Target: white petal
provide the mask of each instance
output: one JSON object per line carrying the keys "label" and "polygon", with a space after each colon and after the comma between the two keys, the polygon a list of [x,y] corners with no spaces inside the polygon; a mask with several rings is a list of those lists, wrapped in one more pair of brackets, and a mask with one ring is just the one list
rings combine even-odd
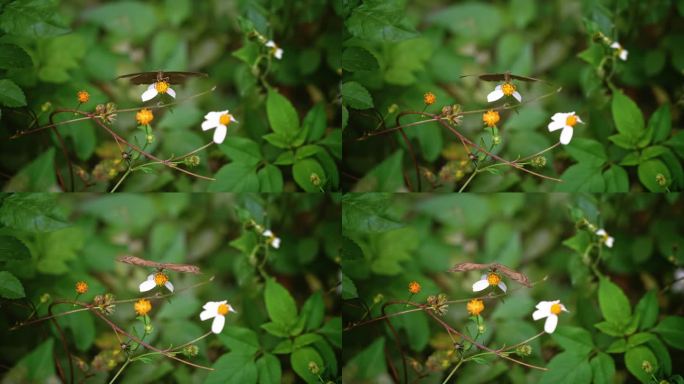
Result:
{"label": "white petal", "polygon": [[275,238],[272,242],[271,244],[273,248],[278,249],[279,249],[280,245],[280,238]]}
{"label": "white petal", "polygon": [[266,237],[270,237],[273,236],[273,232],[269,229],[266,230],[261,234]]}
{"label": "white petal", "polygon": [[237,311],[231,306],[233,305],[228,305],[230,313],[231,312],[237,313]]}
{"label": "white petal", "polygon": [[584,123],[578,115],[575,115],[575,116],[577,120],[577,122],[582,123]]}
{"label": "white petal", "polygon": [[552,116],[552,120],[557,121],[561,121],[565,123],[566,120],[570,113],[556,113]]}
{"label": "white petal", "polygon": [[154,280],[147,280],[145,281],[139,285],[139,288],[140,292],[146,292],[155,288],[156,284]]}
{"label": "white petal", "polygon": [[562,304],[560,304],[562,310],[566,312],[569,312],[566,307]]}
{"label": "white petal", "polygon": [[266,48],[267,47],[274,47],[277,45],[273,42],[275,41],[270,40],[265,43]]}
{"label": "white petal", "polygon": [[565,145],[569,144],[573,135],[573,128],[569,126],[565,126],[567,127],[564,127],[561,133],[560,139],[560,143],[564,145]]}
{"label": "white petal", "polygon": [[278,60],[282,59],[283,54],[283,50],[279,48],[275,51],[274,55]]}
{"label": "white petal", "polygon": [[515,91],[512,95],[514,95],[512,96],[518,100],[518,102],[522,102],[522,98],[519,92]]}
{"label": "white petal", "polygon": [[565,120],[561,121],[562,120],[555,120],[550,123],[549,123],[547,127],[550,133],[551,132],[556,131],[556,130],[561,129],[566,126]]}
{"label": "white petal", "polygon": [[545,312],[549,313],[552,305],[559,302],[560,301],[542,301],[537,304],[536,308],[544,311]]}
{"label": "white petal", "polygon": [[211,111],[213,112],[208,112],[204,117],[206,120],[215,121],[219,122],[218,121],[222,113],[223,112],[215,111]]}
{"label": "white petal", "polygon": [[213,333],[217,334],[221,332],[224,326],[225,322],[225,317],[222,315],[218,315],[214,318],[211,329]]}
{"label": "white petal", "polygon": [[171,97],[176,98],[176,92],[174,90],[169,87],[169,89],[168,87],[166,93],[170,95]]}
{"label": "white petal", "polygon": [[217,127],[219,124],[218,120],[208,119],[209,120],[205,120],[201,125],[203,131],[206,131]]}
{"label": "white petal", "polygon": [[553,314],[550,314],[547,318],[545,322],[544,328],[545,332],[549,333],[553,333],[557,325],[558,321],[558,316]]}
{"label": "white petal", "polygon": [[498,100],[504,96],[504,95],[503,91],[500,90],[500,86],[497,86],[497,89],[496,89],[488,94],[487,96],[487,100],[488,102],[492,102]]}
{"label": "white petal", "polygon": [[548,316],[549,314],[549,312],[548,311],[544,311],[540,309],[539,309],[535,311],[532,316],[535,321]]}
{"label": "white petal", "polygon": [[219,124],[216,128],[213,137],[213,141],[217,144],[221,144],[224,140],[226,136],[227,132],[227,128],[225,125]]}
{"label": "white petal", "polygon": [[618,42],[614,42],[609,46],[612,48],[616,49],[620,49],[621,47],[621,46]]}
{"label": "white petal", "polygon": [[604,229],[600,229],[596,231],[595,234],[599,236],[602,236],[606,235],[607,232]]}
{"label": "white petal", "polygon": [[619,58],[624,61],[626,61],[628,56],[628,51],[623,49],[619,54]]}
{"label": "white petal", "polygon": [[218,312],[214,311],[214,312],[207,310],[205,310],[200,313],[200,318],[203,322],[204,321],[211,318],[216,316]]}
{"label": "white petal", "polygon": [[606,246],[610,248],[612,248],[613,247],[614,239],[613,237],[608,237],[605,242]]}
{"label": "white petal", "polygon": [[499,288],[505,293],[507,291],[507,287],[503,281],[501,281],[498,285]]}
{"label": "white petal", "polygon": [[218,311],[218,307],[220,304],[221,303],[217,302],[209,301],[211,302],[207,302],[203,307],[205,310],[210,311],[214,313],[217,313]]}
{"label": "white petal", "polygon": [[142,94],[141,98],[143,102],[145,102],[152,99],[157,96],[158,93],[154,86],[155,85],[150,85],[146,91]]}
{"label": "white petal", "polygon": [[169,291],[174,292],[174,287],[170,281],[167,281],[165,284],[165,286]]}
{"label": "white petal", "polygon": [[486,279],[484,280],[480,280],[473,284],[472,289],[473,287],[473,292],[478,292],[483,290],[487,288],[489,285],[488,281]]}

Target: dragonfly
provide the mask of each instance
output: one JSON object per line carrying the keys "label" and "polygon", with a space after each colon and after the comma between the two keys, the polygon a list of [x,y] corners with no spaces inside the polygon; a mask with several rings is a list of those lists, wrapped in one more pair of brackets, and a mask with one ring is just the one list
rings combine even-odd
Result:
{"label": "dragonfly", "polygon": [[144,72],[127,74],[117,77],[117,79],[129,79],[130,82],[137,85],[142,84],[150,84],[163,81],[169,84],[181,84],[191,77],[208,77],[207,73],[195,72],[171,71],[167,72],[163,71],[154,71],[150,72]]}
{"label": "dragonfly", "polygon": [[495,272],[499,271],[507,276],[513,280],[527,287],[532,287],[527,276],[520,272],[518,272],[502,264],[497,263],[493,263],[481,264],[476,263],[464,262],[456,265],[447,271],[452,272],[460,272],[476,270],[489,270]]}
{"label": "dragonfly", "polygon": [[200,268],[196,266],[187,264],[167,263],[161,263],[148,260],[140,258],[135,256],[126,255],[124,256],[118,256],[117,261],[133,265],[139,266],[156,268],[160,270],[166,269],[181,272],[200,274]]}

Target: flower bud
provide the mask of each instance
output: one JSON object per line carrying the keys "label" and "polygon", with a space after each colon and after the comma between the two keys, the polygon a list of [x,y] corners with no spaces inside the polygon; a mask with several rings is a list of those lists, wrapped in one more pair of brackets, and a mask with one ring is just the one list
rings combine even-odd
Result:
{"label": "flower bud", "polygon": [[668,181],[666,177],[663,174],[659,173],[658,173],[655,178],[658,185],[662,187],[664,187],[667,185]]}
{"label": "flower bud", "polygon": [[547,161],[545,157],[543,156],[535,156],[531,161],[531,165],[536,168],[542,168],[546,166]]}
{"label": "flower bud", "polygon": [[651,363],[647,360],[644,360],[642,363],[642,367],[641,367],[643,371],[649,374],[653,372],[653,367]]}
{"label": "flower bud", "polygon": [[183,354],[188,357],[193,357],[197,356],[199,352],[199,348],[196,345],[192,344],[191,345],[185,346],[182,351]]}
{"label": "flower bud", "polygon": [[311,173],[310,177],[310,181],[314,186],[318,186],[321,184],[321,180],[320,176],[316,173]]}
{"label": "flower bud", "polygon": [[318,375],[320,372],[320,370],[318,366],[315,361],[310,361],[308,364],[308,368],[310,372],[314,375]]}
{"label": "flower bud", "polygon": [[532,352],[532,348],[531,346],[527,344],[524,344],[517,347],[515,353],[522,357],[526,356],[530,356]]}

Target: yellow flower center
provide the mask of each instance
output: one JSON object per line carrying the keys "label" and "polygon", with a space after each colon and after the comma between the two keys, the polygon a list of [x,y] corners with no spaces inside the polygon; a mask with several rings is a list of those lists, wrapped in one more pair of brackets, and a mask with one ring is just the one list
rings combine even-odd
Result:
{"label": "yellow flower center", "polygon": [[86,91],[79,91],[77,94],[77,98],[80,103],[85,103],[89,101],[89,93]]}
{"label": "yellow flower center", "polygon": [[226,304],[220,304],[217,309],[217,313],[220,315],[226,315],[229,311],[229,306]]}
{"label": "yellow flower center", "polygon": [[472,299],[474,300],[470,300],[467,304],[467,310],[471,315],[476,316],[480,314],[484,309],[484,305],[482,300],[476,299]]}
{"label": "yellow flower center", "polygon": [[419,283],[415,281],[413,281],[409,283],[409,291],[410,293],[415,294],[419,293],[421,289],[421,287]]}
{"label": "yellow flower center", "polygon": [[429,92],[428,92],[424,94],[424,102],[426,105],[430,105],[434,103],[436,101],[436,97],[433,93]]}
{"label": "yellow flower center", "polygon": [[487,126],[492,127],[496,125],[500,119],[499,113],[496,111],[490,110],[483,114],[483,121]]}
{"label": "yellow flower center", "polygon": [[150,311],[152,307],[150,301],[145,299],[141,299],[134,303],[134,309],[137,314],[138,312],[138,315],[142,316],[146,315]]}
{"label": "yellow flower center", "polygon": [[157,286],[161,286],[168,282],[168,278],[164,273],[160,272],[159,272],[155,274],[154,279],[155,283]]}
{"label": "yellow flower center", "polygon": [[509,83],[504,83],[501,88],[502,92],[507,96],[511,96],[516,90],[516,88],[513,84]]}
{"label": "yellow flower center", "polygon": [[556,303],[551,306],[550,311],[553,314],[557,315],[561,313],[562,308],[560,304]]}
{"label": "yellow flower center", "polygon": [[232,119],[230,118],[233,117],[229,114],[222,114],[219,119],[219,123],[226,126],[229,125]]}
{"label": "yellow flower center", "polygon": [[87,292],[88,290],[88,285],[84,281],[80,281],[78,282],[77,283],[75,289],[78,294],[83,294]]}
{"label": "yellow flower center", "polygon": [[154,116],[151,110],[150,110],[146,108],[141,110],[136,113],[136,120],[138,121],[139,125],[147,125],[153,120]]}
{"label": "yellow flower center", "polygon": [[566,121],[566,125],[572,127],[577,124],[577,116],[575,115],[571,115],[567,117]]}
{"label": "yellow flower center", "polygon": [[157,91],[157,92],[162,94],[166,93],[169,87],[169,84],[165,81],[155,82],[155,88]]}
{"label": "yellow flower center", "polygon": [[500,278],[498,274],[494,273],[489,273],[487,276],[487,280],[490,286],[495,286],[499,284],[501,279]]}

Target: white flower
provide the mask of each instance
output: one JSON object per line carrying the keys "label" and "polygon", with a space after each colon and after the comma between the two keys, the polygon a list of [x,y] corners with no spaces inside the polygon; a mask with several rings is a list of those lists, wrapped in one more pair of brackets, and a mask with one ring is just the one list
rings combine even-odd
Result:
{"label": "white flower", "polygon": [[213,137],[213,141],[217,144],[221,144],[224,140],[226,136],[227,132],[227,126],[232,122],[238,122],[229,112],[229,110],[222,111],[210,112],[205,115],[205,120],[201,126],[202,130],[205,131],[215,128],[215,131]]}
{"label": "white flower", "polygon": [[604,229],[600,229],[595,232],[596,235],[600,237],[601,242],[603,242],[608,248],[612,248],[614,242],[614,238],[608,235],[608,234]]}
{"label": "white flower", "polygon": [[677,268],[674,272],[674,277],[675,281],[672,285],[672,292],[679,293],[684,293],[684,269],[682,268]]}
{"label": "white flower", "polygon": [[613,42],[610,46],[612,48],[618,51],[618,55],[621,60],[625,61],[627,60],[628,52],[626,49],[622,48],[621,44],[617,42]]}
{"label": "white flower", "polygon": [[282,59],[283,51],[282,49],[278,47],[274,41],[270,40],[265,43],[265,46],[271,48],[271,52],[274,57],[279,60]]}
{"label": "white flower", "polygon": [[503,282],[498,274],[491,271],[490,273],[482,275],[481,279],[474,283],[472,287],[474,292],[478,292],[483,290],[491,286],[498,286],[503,292],[507,292],[507,287]]}
{"label": "white flower", "polygon": [[516,91],[516,87],[511,83],[505,83],[502,85],[497,85],[494,91],[490,92],[487,96],[487,101],[492,102],[500,99],[504,96],[512,96],[520,102],[523,100],[519,92]]}
{"label": "white flower", "polygon": [[143,102],[150,100],[157,96],[159,94],[167,94],[174,98],[177,96],[174,90],[170,88],[169,84],[165,81],[160,81],[152,84],[148,86],[147,90],[143,93],[141,97]]}
{"label": "white flower", "polygon": [[225,316],[229,312],[233,312],[237,313],[233,307],[225,301],[215,302],[209,302],[206,303],[203,307],[204,311],[200,312],[200,319],[203,321],[214,318],[211,329],[213,333],[217,334],[221,332],[224,326],[225,322]]}
{"label": "white flower", "polygon": [[545,317],[547,318],[545,322],[544,327],[545,332],[549,333],[553,333],[557,325],[558,321],[558,316],[562,311],[569,312],[563,304],[560,304],[560,300],[554,301],[543,301],[539,302],[536,306],[537,310],[531,315],[535,321],[541,319]]}
{"label": "white flower", "polygon": [[174,288],[172,284],[168,279],[168,276],[164,273],[160,271],[154,274],[150,274],[147,278],[147,280],[140,284],[139,287],[140,292],[146,292],[151,290],[157,286],[162,287],[160,286],[165,286],[169,291],[173,292]]}
{"label": "white flower", "polygon": [[261,234],[264,236],[268,238],[267,243],[271,245],[273,248],[277,249],[279,248],[281,239],[275,236],[273,232],[269,229],[267,229]]}
{"label": "white flower", "polygon": [[573,128],[578,122],[583,123],[579,116],[576,115],[574,111],[569,113],[557,113],[552,116],[552,122],[548,124],[548,129],[550,133],[559,129],[563,129],[562,130],[560,138],[560,143],[565,145],[569,144],[573,135]]}

